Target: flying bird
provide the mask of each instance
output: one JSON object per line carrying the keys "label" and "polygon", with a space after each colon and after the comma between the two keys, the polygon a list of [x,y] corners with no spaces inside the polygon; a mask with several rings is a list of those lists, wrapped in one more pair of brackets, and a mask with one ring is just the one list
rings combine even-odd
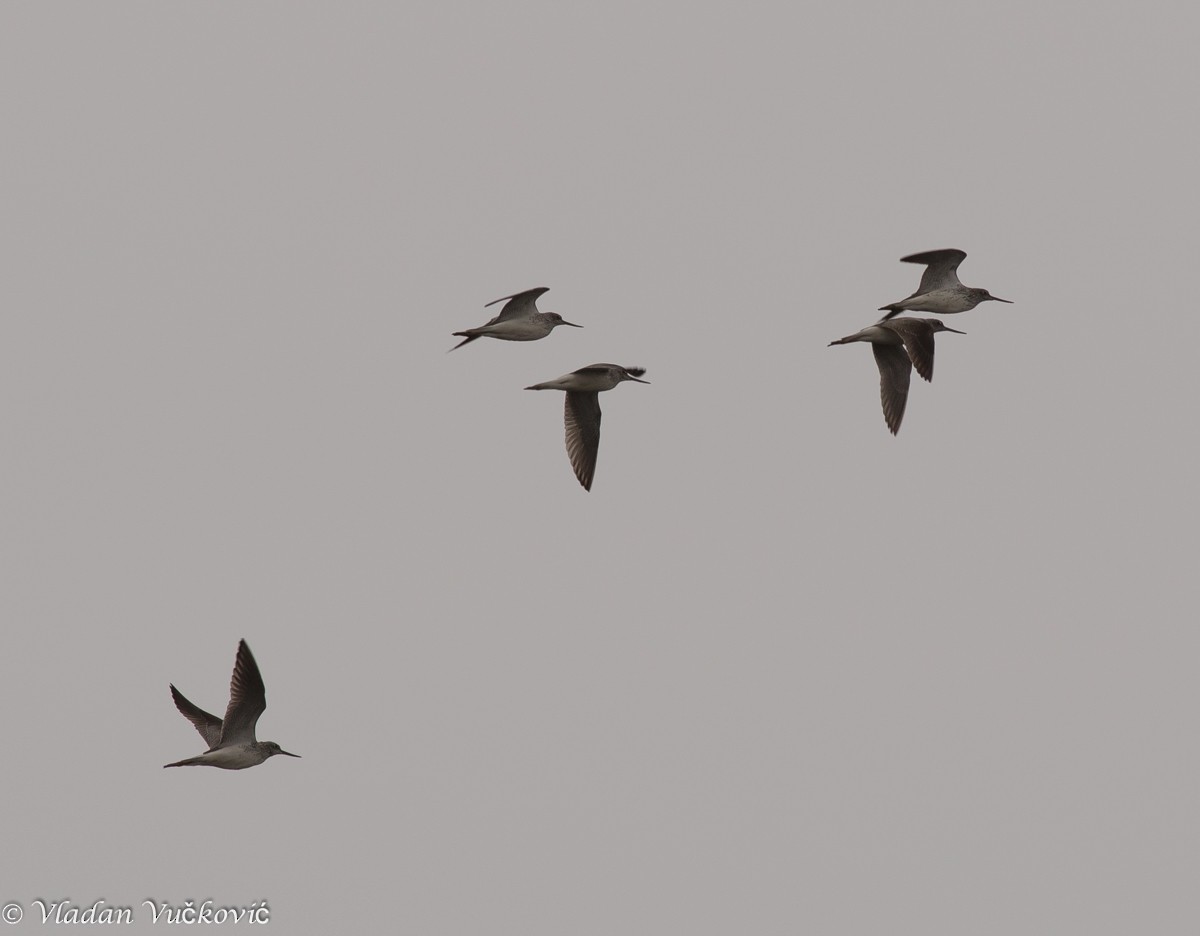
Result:
{"label": "flying bird", "polygon": [[904,415],[913,366],[926,381],[932,381],[934,358],[934,334],[943,330],[960,334],[966,333],[948,327],[936,319],[914,318],[900,318],[881,321],[844,338],[830,342],[830,346],[858,342],[871,343],[880,374],[880,387],[882,407],[886,423],[893,435],[897,434]]}
{"label": "flying bird", "polygon": [[888,312],[883,318],[884,322],[904,311],[919,311],[937,314],[950,314],[964,312],[974,308],[982,301],[997,301],[1011,304],[1011,301],[992,296],[986,289],[964,286],[958,278],[956,270],[967,255],[964,251],[956,249],[943,249],[914,254],[901,258],[901,262],[926,265],[926,269],[916,292],[902,301],[882,307],[878,310]]}
{"label": "flying bird", "polygon": [[230,700],[223,720],[192,704],[172,683],[170,688],[176,707],[193,725],[209,747],[205,753],[170,764],[163,767],[203,765],[235,770],[256,766],[275,755],[300,756],[282,750],[276,742],[257,742],[255,734],[256,723],[266,708],[264,683],[254,657],[245,641],[240,639],[230,689]]}
{"label": "flying bird", "polygon": [[538,287],[490,302],[485,308],[501,302],[506,302],[498,315],[482,326],[452,333],[465,339],[449,350],[455,350],[481,337],[487,337],[512,341],[531,341],[543,338],[559,325],[583,327],[566,321],[558,313],[542,313],[537,311],[536,300],[548,291],[548,287]]}
{"label": "flying bird", "polygon": [[524,388],[530,390],[561,390],[566,392],[565,409],[566,449],[574,472],[581,485],[589,492],[593,481],[600,438],[601,411],[597,393],[612,389],[625,380],[646,384],[650,382],[638,379],[647,371],[640,367],[626,367],[610,364],[593,364],[558,378]]}

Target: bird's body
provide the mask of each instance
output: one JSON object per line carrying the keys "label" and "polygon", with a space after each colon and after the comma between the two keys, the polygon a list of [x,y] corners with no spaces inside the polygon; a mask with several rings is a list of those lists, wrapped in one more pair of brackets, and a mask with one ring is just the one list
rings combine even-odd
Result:
{"label": "bird's body", "polygon": [[881,321],[863,329],[853,335],[831,342],[830,345],[866,342],[871,344],[880,374],[881,401],[886,423],[893,434],[897,434],[904,415],[913,367],[926,381],[932,381],[934,357],[934,334],[942,330],[963,334],[935,319],[913,318],[900,318]]}
{"label": "bird's body", "polygon": [[536,307],[536,300],[549,289],[539,287],[487,303],[486,307],[501,302],[507,302],[498,315],[482,326],[452,333],[465,339],[449,350],[454,350],[481,337],[488,337],[511,341],[531,341],[543,338],[559,325],[582,327],[566,321],[557,313],[540,313]]}
{"label": "bird's body", "polygon": [[880,308],[888,314],[884,316],[883,322],[905,311],[919,311],[937,314],[955,314],[971,310],[984,301],[1011,302],[991,295],[986,289],[965,286],[958,280],[957,269],[967,254],[959,249],[944,249],[915,254],[901,258],[901,262],[924,264],[926,268],[917,291],[905,299]]}
{"label": "bird's body", "polygon": [[172,767],[197,765],[212,766],[224,769],[243,769],[259,765],[274,753],[280,753],[268,749],[266,744],[257,743],[222,748],[166,765],[163,767]]}
{"label": "bird's body", "polygon": [[574,472],[581,485],[589,491],[592,484],[598,452],[601,418],[598,393],[612,389],[626,380],[642,383],[650,383],[639,379],[645,372],[644,368],[619,366],[610,364],[594,364],[550,381],[543,382],[526,388],[532,390],[560,390],[566,393],[564,414],[567,452]]}
{"label": "bird's body", "polygon": [[172,684],[170,688],[176,707],[194,726],[209,746],[205,753],[163,766],[166,767],[203,765],[229,769],[242,769],[255,766],[277,754],[300,757],[282,750],[276,742],[259,742],[255,736],[256,723],[265,709],[265,687],[255,660],[243,639],[239,644],[230,690],[230,700],[223,720],[195,706]]}

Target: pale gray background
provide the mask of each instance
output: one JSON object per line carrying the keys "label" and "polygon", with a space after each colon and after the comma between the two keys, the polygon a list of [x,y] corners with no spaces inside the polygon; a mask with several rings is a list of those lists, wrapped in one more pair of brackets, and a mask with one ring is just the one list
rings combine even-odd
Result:
{"label": "pale gray background", "polygon": [[[1195,4],[953,3],[896,4],[484,3],[10,3],[0,10],[3,170],[0,376],[4,815],[0,901],[21,900],[35,930],[33,900],[268,900],[277,931],[439,934],[1195,934],[1200,926],[1195,370],[1198,155]],[[962,279],[1016,301],[957,316],[939,345],[935,385],[915,384],[901,436],[885,431],[870,349],[826,346],[915,289],[920,271],[898,257],[948,245],[968,250]],[[303,755],[238,773],[160,768],[204,748],[167,695],[171,680],[201,706],[223,712],[238,637],[257,653],[270,698],[259,734]],[[602,398],[607,419],[594,492],[577,486],[562,448],[561,395],[521,389],[597,360],[646,366],[652,386],[625,385]],[[541,306],[585,325],[529,346],[482,341],[448,356],[452,331],[486,321],[485,301],[538,284],[552,287]]]}

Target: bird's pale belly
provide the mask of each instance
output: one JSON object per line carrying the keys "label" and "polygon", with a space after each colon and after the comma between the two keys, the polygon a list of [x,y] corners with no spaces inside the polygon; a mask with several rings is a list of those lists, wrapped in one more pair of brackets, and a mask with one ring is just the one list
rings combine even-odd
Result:
{"label": "bird's pale belly", "polygon": [[212,752],[208,752],[203,756],[204,764],[225,769],[243,769],[260,764],[264,759],[258,752],[241,746],[224,748]]}
{"label": "bird's pale belly", "polygon": [[966,298],[960,293],[948,290],[939,290],[908,299],[897,305],[908,311],[922,311],[937,314],[954,314],[974,308],[975,303]]}

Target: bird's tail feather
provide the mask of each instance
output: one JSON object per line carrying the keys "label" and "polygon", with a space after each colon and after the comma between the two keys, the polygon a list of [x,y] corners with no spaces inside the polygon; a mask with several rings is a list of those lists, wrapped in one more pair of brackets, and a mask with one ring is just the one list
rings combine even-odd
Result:
{"label": "bird's tail feather", "polygon": [[202,763],[202,759],[199,757],[192,757],[180,761],[164,765],[164,768],[170,767],[187,766],[194,765]]}
{"label": "bird's tail feather", "polygon": [[476,334],[472,334],[468,332],[451,333],[457,337],[464,337],[464,340],[447,351],[448,353],[461,347],[477,339],[480,335]]}

